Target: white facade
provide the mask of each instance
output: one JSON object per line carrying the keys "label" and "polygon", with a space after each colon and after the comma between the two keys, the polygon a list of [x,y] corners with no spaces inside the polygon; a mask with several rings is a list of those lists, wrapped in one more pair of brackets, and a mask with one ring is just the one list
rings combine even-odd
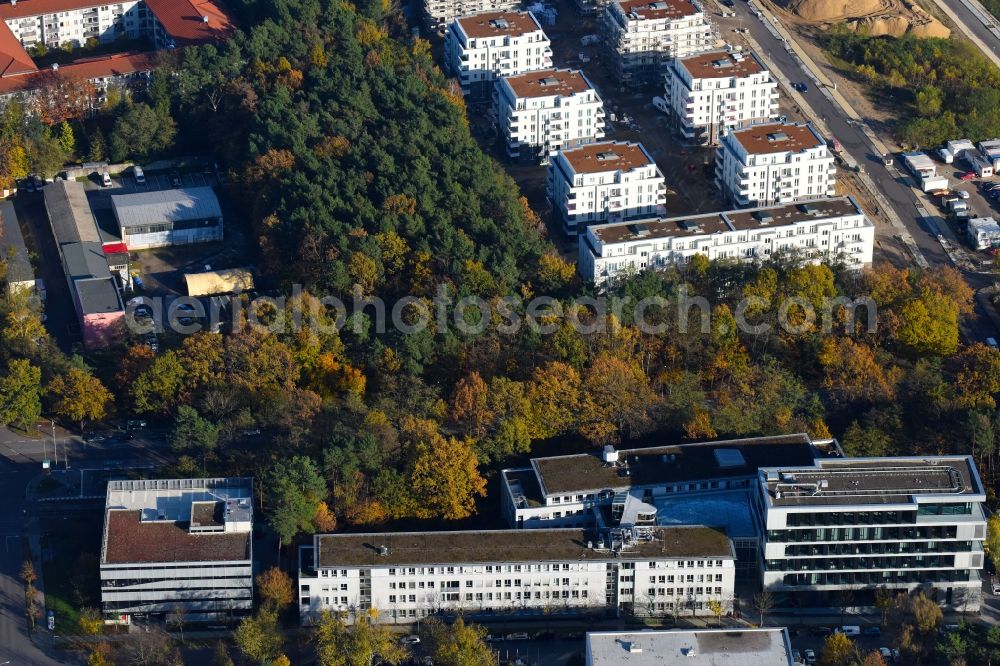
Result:
{"label": "white facade", "polygon": [[716,40],[716,34],[701,5],[694,0],[625,0],[609,4],[605,10],[604,25],[605,38],[614,71],[623,85],[659,84],[672,58],[684,57],[713,48]]}
{"label": "white facade", "polygon": [[819,459],[814,466],[761,469],[754,503],[764,538],[761,551],[763,587],[777,594],[819,595],[845,589],[871,593],[877,588],[911,591],[922,589],[944,606],[975,612],[981,603],[983,549],[986,527],[984,510],[985,493],[972,458],[967,456]]}
{"label": "white facade", "polygon": [[497,117],[507,145],[508,155],[515,159],[536,159],[604,138],[605,117],[603,102],[591,83],[581,72],[569,70],[540,70],[512,77],[503,77],[497,85]]}
{"label": "white facade", "polygon": [[716,162],[716,183],[725,196],[739,206],[763,206],[788,203],[815,198],[832,197],[835,193],[836,169],[833,156],[828,149],[826,141],[809,125],[772,123],[757,125],[728,133],[722,139]]}
{"label": "white facade", "polygon": [[585,666],[678,666],[689,662],[710,666],[801,666],[802,661],[793,661],[793,652],[787,628],[728,628],[658,631],[650,629],[638,631],[604,631],[587,633],[585,647]]}
{"label": "white facade", "polygon": [[121,3],[101,4],[42,14],[31,14],[32,2],[24,2],[13,5],[0,12],[14,36],[26,47],[31,47],[42,42],[49,48],[57,48],[68,42],[75,47],[83,46],[89,38],[96,39],[103,43],[111,42],[120,37],[136,39],[149,29],[152,15],[140,0],[127,0]]}
{"label": "white facade", "polygon": [[666,188],[664,176],[653,159],[641,144],[614,142],[601,142],[561,152],[550,162],[548,178],[548,195],[566,233],[571,234],[584,230],[587,225],[662,215],[666,198]]}
{"label": "white facade", "polygon": [[313,559],[312,566],[299,567],[300,617],[305,625],[316,620],[322,611],[347,613],[349,621],[377,609],[379,622],[404,624],[445,611],[460,611],[464,614],[517,612],[536,608],[551,613],[598,613],[621,608],[640,614],[665,614],[677,607],[696,614],[709,614],[707,603],[714,599],[725,603],[733,598],[735,558],[726,533],[702,526],[650,530],[647,536],[625,545],[613,544],[581,530],[449,532],[314,536],[314,545],[299,556]]}
{"label": "white facade", "polygon": [[180,607],[190,622],[222,619],[253,610],[252,528],[252,478],[218,478],[213,479],[170,479],[110,481],[108,485],[100,567],[102,608],[106,617],[129,621],[133,616],[164,615]]}
{"label": "white facade", "polygon": [[704,144],[716,144],[724,129],[739,128],[769,120],[776,116],[778,109],[777,83],[755,54],[724,50],[704,53],[674,60],[669,68],[665,87],[666,99],[683,137],[688,140]]}
{"label": "white facade", "polygon": [[1000,246],[1000,226],[994,218],[991,217],[970,219],[968,225],[968,236],[974,248],[978,250],[983,250]]}
{"label": "white facade", "polygon": [[530,12],[506,11],[481,13],[455,19],[447,28],[444,47],[444,58],[447,70],[458,78],[463,93],[474,99],[487,101],[492,99],[495,81],[503,76],[512,76],[532,71],[552,68],[551,44],[535,17]]}
{"label": "white facade", "polygon": [[728,258],[751,262],[766,260],[781,252],[798,253],[803,260],[814,262],[843,262],[847,267],[859,269],[870,264],[873,257],[875,226],[857,203],[849,196],[767,208],[744,209],[684,218],[656,219],[589,227],[579,246],[578,269],[584,280],[603,286],[612,281],[647,270],[685,265],[695,254],[701,254],[712,260]]}

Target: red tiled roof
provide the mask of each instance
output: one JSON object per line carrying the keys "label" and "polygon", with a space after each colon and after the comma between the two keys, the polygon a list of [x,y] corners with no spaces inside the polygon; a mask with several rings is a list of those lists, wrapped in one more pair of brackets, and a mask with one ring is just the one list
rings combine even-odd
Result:
{"label": "red tiled roof", "polygon": [[178,46],[219,40],[231,34],[235,27],[231,19],[220,6],[209,0],[146,0],[146,5],[155,15],[165,30],[174,40]]}
{"label": "red tiled roof", "polygon": [[4,94],[38,87],[46,76],[63,76],[72,78],[93,79],[152,70],[155,53],[147,52],[145,53],[125,53],[108,56],[84,59],[62,66],[57,70],[38,70],[23,76],[0,78],[0,94]]}
{"label": "red tiled roof", "polygon": [[6,24],[1,24],[0,29],[0,77],[15,76],[37,71],[37,68],[31,58]]}
{"label": "red tiled roof", "polygon": [[139,510],[110,510],[107,515],[106,544],[104,563],[114,564],[145,562],[241,561],[249,558],[249,532],[229,533],[190,534],[184,524],[172,522],[141,522]]}

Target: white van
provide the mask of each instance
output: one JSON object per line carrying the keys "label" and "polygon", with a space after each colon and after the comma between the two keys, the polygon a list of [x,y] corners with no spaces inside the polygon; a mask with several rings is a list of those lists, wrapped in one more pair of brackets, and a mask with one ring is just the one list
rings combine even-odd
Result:
{"label": "white van", "polygon": [[954,160],[954,156],[951,151],[946,148],[942,148],[937,151],[938,156],[942,161],[947,164],[952,164]]}
{"label": "white van", "polygon": [[853,637],[860,636],[861,633],[860,626],[856,625],[845,625],[838,628],[837,632],[845,635],[849,637]]}
{"label": "white van", "polygon": [[137,185],[145,185],[146,181],[143,170],[140,166],[136,165],[133,168],[135,180]]}
{"label": "white van", "polygon": [[102,187],[110,187],[112,184],[112,180],[108,172],[103,172],[101,177],[102,181]]}
{"label": "white van", "polygon": [[654,108],[658,110],[663,113],[669,113],[669,108],[665,99],[661,96],[657,96],[652,98],[651,102]]}

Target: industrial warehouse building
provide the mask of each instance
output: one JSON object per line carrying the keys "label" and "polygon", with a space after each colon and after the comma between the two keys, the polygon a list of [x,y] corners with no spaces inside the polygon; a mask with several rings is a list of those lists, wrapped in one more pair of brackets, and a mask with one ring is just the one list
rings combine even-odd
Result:
{"label": "industrial warehouse building", "polygon": [[108,485],[100,566],[102,604],[105,618],[128,624],[135,616],[161,616],[181,608],[187,621],[197,622],[225,620],[252,610],[252,478],[207,478],[110,481]]}
{"label": "industrial warehouse building", "polygon": [[58,180],[44,188],[44,201],[50,225],[59,253],[86,347],[95,348],[105,346],[121,332],[124,318],[124,307],[117,282],[110,272],[101,237],[82,184],[75,181]]}
{"label": "industrial warehouse building", "polygon": [[161,190],[111,196],[112,208],[119,230],[121,239],[130,250],[144,249],[223,240],[223,215],[217,198],[211,187],[193,187],[181,189]]}
{"label": "industrial warehouse building", "polygon": [[655,631],[648,629],[641,631],[621,631],[587,632],[585,666],[659,666],[690,663],[711,666],[791,666],[801,663],[793,660],[793,654],[787,628],[740,628]]}

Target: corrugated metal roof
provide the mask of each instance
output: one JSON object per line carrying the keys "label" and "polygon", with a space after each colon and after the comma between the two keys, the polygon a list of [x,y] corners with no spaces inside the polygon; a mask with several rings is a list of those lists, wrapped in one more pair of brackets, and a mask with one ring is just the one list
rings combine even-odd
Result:
{"label": "corrugated metal roof", "polygon": [[0,221],[2,221],[2,232],[0,232],[0,249],[7,264],[6,280],[8,284],[15,284],[25,282],[33,282],[35,278],[21,231],[17,219],[12,201],[1,201],[0,206]]}
{"label": "corrugated metal roof", "polygon": [[122,195],[111,196],[112,206],[119,224],[122,228],[168,222],[216,218],[223,217],[216,195],[211,187],[195,187],[182,189],[162,190]]}
{"label": "corrugated metal roof", "polygon": [[249,270],[240,268],[229,269],[193,274],[184,275],[189,296],[205,296],[251,290],[254,286],[253,275]]}

